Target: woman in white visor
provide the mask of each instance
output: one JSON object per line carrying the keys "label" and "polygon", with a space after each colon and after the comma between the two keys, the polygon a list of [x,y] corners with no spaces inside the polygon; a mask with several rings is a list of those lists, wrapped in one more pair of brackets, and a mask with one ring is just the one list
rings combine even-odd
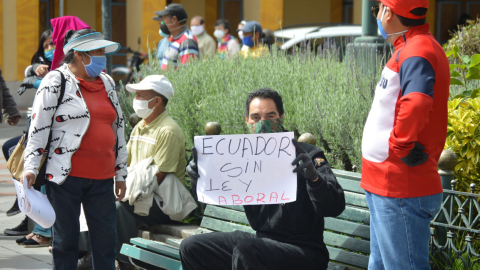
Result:
{"label": "woman in white visor", "polygon": [[[94,269],[115,270],[116,220],[115,200],[121,200],[125,193],[125,183],[127,154],[124,136],[124,121],[115,90],[115,84],[111,77],[103,72],[106,65],[106,54],[112,54],[119,50],[120,44],[102,39],[102,35],[94,30],[85,29],[66,33],[64,50],[65,56],[63,65],[54,71],[49,72],[43,80],[38,90],[34,101],[32,119],[27,146],[25,151],[24,186],[31,186],[38,177],[45,177],[48,197],[55,211],[56,219],[53,229],[53,259],[54,269],[77,269],[79,232],[80,232],[79,217],[82,203],[89,231]],[[47,155],[45,172],[40,174],[40,163],[42,155]]]}

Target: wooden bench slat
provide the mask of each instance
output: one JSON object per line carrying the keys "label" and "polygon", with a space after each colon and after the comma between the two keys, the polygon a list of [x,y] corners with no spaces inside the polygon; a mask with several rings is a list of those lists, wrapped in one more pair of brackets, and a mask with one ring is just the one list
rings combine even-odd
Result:
{"label": "wooden bench slat", "polygon": [[180,239],[168,238],[166,242],[168,244],[173,246],[177,248],[180,248],[180,245],[183,239]]}
{"label": "wooden bench slat", "polygon": [[161,266],[166,269],[171,270],[182,270],[181,261],[168,257],[164,256],[136,247],[127,244],[123,244],[120,253],[127,256],[155,266]]}
{"label": "wooden bench slat", "polygon": [[202,221],[201,227],[216,231],[227,232],[232,232],[236,230],[238,230],[246,232],[255,233],[255,231],[249,226],[238,224],[233,223],[204,216],[203,220]]}
{"label": "wooden bench slat", "polygon": [[207,206],[204,212],[204,216],[208,216],[224,220],[231,221],[244,224],[249,224],[248,220],[246,216],[245,212],[242,211],[242,212],[230,209],[231,208],[226,208],[220,207],[213,205],[207,205]]}
{"label": "wooden bench slat", "polygon": [[195,234],[195,235],[209,233],[215,232],[213,231],[208,229],[202,228],[198,228]]}
{"label": "wooden bench slat", "polygon": [[361,181],[361,173],[358,173],[341,170],[333,169],[332,170],[337,178],[344,178],[352,180],[359,182]]}
{"label": "wooden bench slat", "polygon": [[368,261],[369,257],[365,255],[359,254],[344,250],[329,246],[327,246],[328,252],[329,250],[330,260],[331,260],[351,265],[362,268],[368,268]]}
{"label": "wooden bench slat", "polygon": [[346,208],[341,215],[338,216],[338,218],[345,219],[351,221],[357,222],[369,225],[370,223],[370,213],[368,209],[358,208],[360,207],[348,206],[347,204]]}
{"label": "wooden bench slat", "polygon": [[172,257],[179,260],[180,259],[179,250],[176,248],[168,245],[161,242],[148,240],[147,239],[139,238],[133,238],[131,239],[130,240],[131,244],[138,246],[145,249],[150,250],[154,252],[159,253],[166,256]]}
{"label": "wooden bench slat", "polygon": [[358,268],[347,265],[342,264],[333,262],[330,261],[328,265],[327,270],[361,270]]}
{"label": "wooden bench slat", "polygon": [[358,181],[353,180],[340,177],[337,176],[337,180],[342,187],[344,191],[348,191],[363,194],[365,194],[365,191],[359,185]]}
{"label": "wooden bench slat", "polygon": [[343,235],[326,231],[324,233],[324,243],[327,245],[334,246],[340,248],[363,253],[368,254],[370,253],[370,246],[369,241],[364,240],[355,238],[348,236]]}
{"label": "wooden bench slat", "polygon": [[355,193],[347,191],[344,191],[345,199],[347,205],[351,205],[368,208],[368,205],[366,201],[366,196],[363,194]]}
{"label": "wooden bench slat", "polygon": [[227,208],[230,209],[238,211],[244,212],[244,207],[241,205],[219,205],[219,207]]}
{"label": "wooden bench slat", "polygon": [[335,218],[332,218],[328,217],[330,218],[325,218],[325,230],[330,230],[341,233],[351,235],[356,237],[360,237],[366,239],[370,239],[370,227],[366,225],[361,224],[345,220],[343,220]]}

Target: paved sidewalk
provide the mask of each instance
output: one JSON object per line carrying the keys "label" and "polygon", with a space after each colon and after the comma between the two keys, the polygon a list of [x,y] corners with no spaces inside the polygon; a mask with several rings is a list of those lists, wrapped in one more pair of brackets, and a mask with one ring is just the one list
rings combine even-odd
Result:
{"label": "paved sidewalk", "polygon": [[[15,199],[15,188],[10,175],[6,167],[6,162],[2,153],[0,153],[0,269],[6,270],[21,269],[34,269],[45,270],[52,269],[51,262],[52,257],[47,248],[25,248],[16,244],[15,240],[23,236],[7,236],[3,233],[6,228],[12,228],[19,225],[25,215],[21,213],[12,217],[7,217],[6,213],[11,207]],[[26,123],[23,116],[20,122],[17,126],[12,127],[7,124],[0,124],[0,147],[9,139],[21,135]]]}

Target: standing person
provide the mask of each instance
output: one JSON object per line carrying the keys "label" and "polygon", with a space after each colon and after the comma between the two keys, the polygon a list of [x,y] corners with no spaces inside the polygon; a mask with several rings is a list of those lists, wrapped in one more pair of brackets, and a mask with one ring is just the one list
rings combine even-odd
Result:
{"label": "standing person", "polygon": [[204,19],[200,16],[196,16],[191,19],[190,26],[192,34],[196,37],[198,44],[200,55],[203,59],[208,56],[214,56],[216,51],[216,45],[214,39],[206,32],[205,27]]}
{"label": "standing person", "polygon": [[182,64],[186,64],[191,59],[199,58],[199,52],[197,40],[196,38],[188,28],[186,24],[188,17],[186,12],[182,5],[173,3],[168,5],[164,10],[154,12],[157,17],[153,17],[154,20],[159,21],[161,31],[172,36],[169,38],[170,44],[163,56],[161,68],[163,70],[168,69],[169,62],[172,62],[175,69],[178,65],[178,61]]}
{"label": "standing person", "polygon": [[[37,51],[33,56],[31,60],[31,66],[27,67],[26,72],[26,78],[21,85],[22,86],[21,90],[24,91],[28,88],[33,88],[37,89],[40,84],[43,77],[48,73],[54,53],[55,47],[52,41],[52,30],[46,30],[41,36]],[[35,224],[33,232],[15,241],[18,244],[24,245],[24,247],[41,247],[48,246],[52,235],[50,228],[42,228],[39,224]],[[14,231],[24,225],[26,231],[28,231],[28,217],[25,217],[21,224],[15,228],[9,230],[9,232]],[[41,186],[40,191],[44,194],[46,194],[45,186]],[[17,143],[21,136],[13,139]],[[14,206],[18,208],[17,199]],[[21,95],[23,92],[19,92]]]}
{"label": "standing person", "polygon": [[[160,29],[159,30],[159,34],[162,38],[159,43],[157,47],[157,57],[159,61],[161,61],[163,60],[163,56],[168,47],[169,47],[170,43],[169,39],[170,35],[165,33]],[[155,16],[154,18],[156,18]]]}
{"label": "standing person", "polygon": [[238,53],[240,49],[239,44],[237,40],[234,36],[230,34],[231,31],[229,22],[226,20],[218,19],[214,26],[215,28],[214,35],[217,39],[218,44],[217,53],[219,55],[223,58],[227,56],[232,57]]}
{"label": "standing person", "polygon": [[241,30],[243,27],[248,21],[249,20],[243,20],[238,24],[237,29],[240,45],[240,46],[243,50],[243,46],[244,46],[242,41],[244,36],[243,35],[243,31]]}
{"label": "standing person", "polygon": [[429,258],[430,221],[440,209],[442,201],[442,187],[437,168],[437,163],[445,144],[447,128],[447,105],[450,81],[449,64],[444,51],[429,31],[430,25],[425,23],[429,0],[382,0],[374,10],[382,37],[395,45],[395,52],[383,70],[381,79],[377,86],[374,100],[364,129],[362,147],[363,163],[361,187],[365,189],[367,201],[370,211],[370,248],[369,269],[430,269],[428,262]]}
{"label": "standing person", "polygon": [[121,200],[125,193],[126,160],[127,156],[124,135],[124,121],[115,90],[115,85],[111,77],[102,72],[106,64],[105,54],[115,53],[121,46],[117,43],[104,40],[101,34],[89,29],[75,31],[68,31],[65,37],[65,44],[63,51],[65,55],[64,64],[56,70],[61,72],[66,81],[64,97],[60,105],[56,108],[60,93],[61,75],[57,72],[50,72],[42,81],[33,104],[32,119],[28,142],[25,151],[25,178],[30,188],[38,173],[41,156],[34,154],[45,150],[50,131],[52,138],[46,162],[47,194],[56,214],[56,221],[53,227],[53,259],[54,269],[77,269],[80,224],[79,226],[80,207],[82,203],[89,229],[90,240],[93,257],[94,269],[115,269],[116,220],[115,199]]}
{"label": "standing person", "polygon": [[[10,125],[13,126],[17,125],[21,117],[20,112],[17,107],[16,103],[8,88],[2,75],[2,71],[0,69],[0,126],[4,120]],[[21,224],[11,229],[7,229],[3,232],[8,235],[24,235],[28,234],[28,220],[24,219]],[[6,142],[2,147],[2,151],[4,156],[7,161],[15,148],[18,142],[21,137],[16,137]],[[12,207],[12,208],[7,211],[7,216],[12,216],[20,213],[17,202],[17,199]]]}
{"label": "standing person", "polygon": [[243,45],[242,49],[239,53],[244,57],[251,57],[255,58],[264,56],[265,54],[269,52],[267,47],[262,44],[261,40],[264,36],[261,25],[255,21],[248,21],[241,29],[236,31],[242,31],[243,35],[242,41]]}

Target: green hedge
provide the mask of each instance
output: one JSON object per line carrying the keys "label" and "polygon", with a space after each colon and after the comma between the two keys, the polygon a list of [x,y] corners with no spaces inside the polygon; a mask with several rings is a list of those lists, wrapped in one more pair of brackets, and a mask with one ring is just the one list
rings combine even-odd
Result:
{"label": "green hedge", "polygon": [[[336,168],[349,170],[354,165],[361,169],[361,144],[363,129],[373,98],[374,90],[378,80],[381,67],[377,68],[377,74],[368,73],[361,68],[355,68],[355,60],[348,56],[342,63],[338,59],[339,50],[332,46],[328,48],[320,49],[316,55],[306,51],[287,56],[276,50],[262,58],[254,59],[237,57],[231,60],[224,60],[217,58],[193,61],[177,70],[165,72],[161,71],[157,60],[150,59],[149,64],[142,67],[142,76],[165,73],[174,86],[175,94],[168,104],[167,109],[183,130],[187,141],[187,147],[192,147],[194,135],[204,135],[204,127],[207,122],[215,121],[221,124],[223,134],[247,133],[244,114],[246,98],[249,92],[259,88],[267,87],[276,90],[282,95],[285,111],[285,125],[287,129],[295,132],[296,136],[306,132],[314,134],[317,139],[317,145],[326,150],[331,164]],[[131,105],[132,97],[122,90],[121,99],[126,116],[133,112]],[[127,130],[132,129],[127,124]]]}

